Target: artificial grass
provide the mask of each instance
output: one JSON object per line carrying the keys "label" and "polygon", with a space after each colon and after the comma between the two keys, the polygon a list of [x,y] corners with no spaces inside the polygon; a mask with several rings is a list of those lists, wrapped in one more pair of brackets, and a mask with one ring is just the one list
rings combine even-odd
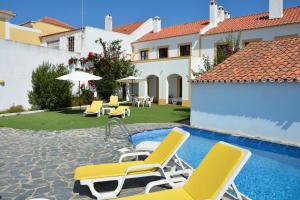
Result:
{"label": "artificial grass", "polygon": [[[19,129],[42,130],[63,130],[68,129],[89,128],[103,126],[106,124],[108,116],[107,115],[99,117],[93,116],[87,116],[85,117],[82,115],[83,111],[75,110],[65,110],[67,111],[53,112],[47,112],[24,115],[11,116],[7,117],[0,117],[0,126],[14,128]],[[190,109],[179,106],[173,105],[165,105],[163,106],[154,104],[151,108],[145,107],[131,107],[131,116],[126,118],[124,122],[129,124],[136,123],[157,123],[174,122],[178,122],[183,121],[189,119],[190,113]]]}

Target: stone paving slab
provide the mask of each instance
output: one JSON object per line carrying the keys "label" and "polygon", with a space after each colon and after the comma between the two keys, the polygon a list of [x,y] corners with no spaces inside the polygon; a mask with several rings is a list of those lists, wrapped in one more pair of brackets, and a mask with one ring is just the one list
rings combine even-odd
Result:
{"label": "stone paving slab", "polygon": [[[56,200],[77,199],[89,199],[93,198],[89,190],[73,180],[74,170],[77,166],[91,164],[112,162],[116,162],[121,154],[117,150],[124,147],[133,148],[127,137],[118,127],[113,127],[111,137],[106,143],[105,139],[105,129],[101,127],[99,128],[81,129],[57,131],[43,131],[19,130],[8,128],[0,128],[0,200],[10,200],[12,199],[21,200],[40,197]],[[143,192],[146,184],[154,178],[135,180],[130,180],[126,182],[120,196],[126,196]],[[128,129],[133,133],[152,129],[182,126],[181,124],[169,123],[157,124],[138,124],[128,125]]]}

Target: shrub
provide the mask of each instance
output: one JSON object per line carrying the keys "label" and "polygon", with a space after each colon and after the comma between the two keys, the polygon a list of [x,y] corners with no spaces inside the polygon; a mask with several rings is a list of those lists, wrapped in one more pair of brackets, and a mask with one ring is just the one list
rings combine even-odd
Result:
{"label": "shrub", "polygon": [[16,105],[15,107],[14,103],[11,107],[3,111],[0,111],[0,114],[11,113],[15,113],[24,112],[25,110],[22,105]]}
{"label": "shrub", "polygon": [[46,109],[53,110],[60,108],[67,107],[71,105],[72,87],[72,83],[68,81],[64,81],[58,80],[56,78],[63,75],[67,74],[68,72],[67,68],[62,64],[57,65],[53,65],[49,63],[44,63],[37,68],[37,69],[32,72],[32,91],[28,92],[29,102],[34,106],[38,106],[42,109]]}

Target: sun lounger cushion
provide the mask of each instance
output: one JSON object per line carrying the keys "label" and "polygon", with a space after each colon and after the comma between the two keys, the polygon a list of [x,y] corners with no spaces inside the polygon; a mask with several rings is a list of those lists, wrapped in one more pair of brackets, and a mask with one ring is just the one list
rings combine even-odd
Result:
{"label": "sun lounger cushion", "polygon": [[111,96],[110,99],[109,105],[114,106],[119,106],[118,97],[119,96]]}
{"label": "sun lounger cushion", "polygon": [[239,148],[231,146],[221,143],[217,143],[205,157],[193,174],[186,183],[183,188],[195,199],[215,199],[219,193],[224,187],[225,183],[232,177],[235,170],[241,162],[244,157],[244,151]]}
{"label": "sun lounger cushion", "polygon": [[157,163],[162,165],[170,156],[175,151],[176,151],[178,147],[184,138],[186,137],[185,134],[183,134],[173,129],[166,137],[156,149],[146,158],[145,163],[148,164],[153,163]]}
{"label": "sun lounger cushion", "polygon": [[121,115],[126,112],[127,109],[129,109],[129,106],[119,106],[119,107],[111,112],[110,115]]}
{"label": "sun lounger cushion", "polygon": [[[100,164],[94,165],[81,166],[76,168],[74,178],[76,180],[82,180],[109,177],[124,176],[126,171],[129,166],[133,166],[145,164],[159,164],[163,165],[171,156],[175,152],[182,142],[187,135],[181,133],[174,128],[166,137],[156,149],[156,150],[149,155],[144,161],[138,161],[119,163]],[[149,169],[144,169],[131,172],[130,174],[148,173],[156,171],[158,169],[151,168]]]}
{"label": "sun lounger cushion", "polygon": [[102,106],[102,101],[93,101],[90,107],[87,108],[85,112],[88,113],[97,113]]}
{"label": "sun lounger cushion", "polygon": [[[75,173],[74,179],[77,180],[96,179],[96,178],[113,177],[124,176],[126,171],[129,166],[132,166],[141,165],[145,163],[142,161],[131,161],[133,162],[113,163],[91,165],[83,166],[76,168]],[[154,169],[147,169],[143,170],[138,170],[130,173],[130,174],[149,173],[150,173],[156,170]]]}

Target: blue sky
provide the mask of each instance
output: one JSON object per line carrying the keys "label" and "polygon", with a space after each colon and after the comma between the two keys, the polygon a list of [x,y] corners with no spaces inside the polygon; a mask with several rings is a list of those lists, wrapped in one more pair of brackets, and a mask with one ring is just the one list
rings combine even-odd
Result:
{"label": "blue sky", "polygon": [[[84,25],[103,28],[104,24],[104,17],[107,13],[111,13],[113,16],[113,26],[144,20],[156,16],[160,16],[162,19],[162,26],[166,26],[199,20],[200,19],[207,19],[209,15],[209,0],[185,0],[181,1],[173,0],[153,0],[149,1],[143,0],[84,0]],[[18,24],[32,20],[36,20],[45,16],[53,17],[77,27],[81,27],[81,0],[0,0],[0,9],[6,9],[15,12],[18,16],[11,22]],[[239,16],[268,10],[268,0],[219,0],[218,3],[231,13],[232,16]],[[284,0],[284,7],[300,6],[300,0]]]}

